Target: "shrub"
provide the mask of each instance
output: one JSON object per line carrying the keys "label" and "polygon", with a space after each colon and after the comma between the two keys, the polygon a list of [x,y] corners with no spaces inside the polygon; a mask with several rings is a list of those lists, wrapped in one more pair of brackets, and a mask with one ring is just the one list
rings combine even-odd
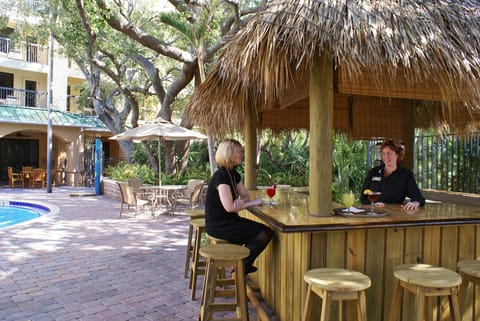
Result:
{"label": "shrub", "polygon": [[156,180],[155,175],[153,171],[149,166],[142,164],[130,164],[126,162],[121,162],[115,166],[108,166],[105,171],[105,175],[116,181],[125,181],[130,178],[140,178],[142,181],[142,183],[149,184],[155,184]]}

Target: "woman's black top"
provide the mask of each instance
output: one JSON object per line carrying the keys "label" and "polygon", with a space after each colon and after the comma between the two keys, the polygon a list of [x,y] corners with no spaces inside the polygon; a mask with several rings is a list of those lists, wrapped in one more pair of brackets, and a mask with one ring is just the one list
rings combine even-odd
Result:
{"label": "woman's black top", "polygon": [[364,204],[369,204],[370,202],[367,195],[363,195],[363,190],[368,189],[382,193],[376,202],[391,203],[403,203],[406,197],[409,197],[411,201],[418,201],[422,207],[425,203],[425,199],[422,195],[418,187],[412,172],[400,166],[393,172],[388,177],[384,177],[384,165],[378,166],[371,169],[364,181],[362,190],[361,191],[361,202]]}
{"label": "woman's black top", "polygon": [[218,188],[219,184],[229,184],[233,199],[238,198],[238,193],[235,186],[241,181],[241,177],[235,168],[229,171],[224,167],[220,167],[212,176],[208,185],[205,202],[205,212],[206,232],[211,236],[229,241],[231,243],[240,244],[244,244],[254,239],[262,230],[262,224],[240,217],[237,212],[227,212],[221,203]]}

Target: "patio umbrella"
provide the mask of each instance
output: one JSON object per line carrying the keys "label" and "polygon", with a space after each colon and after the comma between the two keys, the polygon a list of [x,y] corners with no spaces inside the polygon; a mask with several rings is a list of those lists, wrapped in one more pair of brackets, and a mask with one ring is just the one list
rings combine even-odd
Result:
{"label": "patio umbrella", "polygon": [[206,139],[206,136],[198,132],[176,125],[169,121],[159,118],[153,123],[149,123],[126,131],[118,134],[108,139],[115,140],[146,141],[158,140],[158,161],[159,181],[159,185],[161,185],[161,162],[160,141],[172,141],[198,139]]}

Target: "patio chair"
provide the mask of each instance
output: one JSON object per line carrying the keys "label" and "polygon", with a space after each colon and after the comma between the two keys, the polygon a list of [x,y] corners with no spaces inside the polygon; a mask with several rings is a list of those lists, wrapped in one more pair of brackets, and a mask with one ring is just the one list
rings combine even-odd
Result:
{"label": "patio chair", "polygon": [[28,174],[32,173],[33,175],[34,168],[31,166],[22,166],[22,173],[24,174]]}
{"label": "patio chair", "polygon": [[205,181],[201,179],[192,179],[187,182],[186,189],[180,193],[174,195],[172,201],[172,208],[174,213],[178,205],[186,206],[191,209],[197,206],[202,206],[201,198],[203,186]]}
{"label": "patio chair", "polygon": [[15,173],[13,172],[13,168],[9,166],[7,169],[9,185],[12,188],[14,188],[17,183],[18,186],[20,183],[23,188],[24,186],[24,182],[23,175],[20,173]]}
{"label": "patio chair", "polygon": [[137,190],[141,187],[142,183],[142,180],[139,178],[131,178],[126,180],[128,185],[133,187],[136,191]]}
{"label": "patio chair", "polygon": [[137,198],[148,201],[150,205],[151,205],[155,198],[155,195],[150,191],[146,189],[141,189],[141,188],[143,184],[141,179],[139,178],[129,178],[131,179],[127,179],[127,184],[132,187]]}
{"label": "patio chair", "polygon": [[127,209],[130,209],[130,205],[135,207],[135,216],[137,215],[138,209],[146,206],[150,204],[151,204],[151,202],[139,198],[136,194],[133,187],[127,184],[129,183],[126,182],[117,182],[118,185],[120,190],[121,196],[121,200],[120,217],[121,217],[123,212],[123,208],[125,204],[127,205]]}
{"label": "patio chair", "polygon": [[36,188],[38,184],[41,188],[44,188],[45,187],[46,175],[45,169],[41,168],[35,168],[33,172],[33,176],[31,180],[30,181],[30,187],[32,188]]}

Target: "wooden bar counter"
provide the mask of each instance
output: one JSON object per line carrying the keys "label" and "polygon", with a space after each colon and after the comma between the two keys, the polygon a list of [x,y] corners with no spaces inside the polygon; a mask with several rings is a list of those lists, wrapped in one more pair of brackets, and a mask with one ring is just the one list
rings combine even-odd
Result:
{"label": "wooden bar counter", "polygon": [[[263,297],[281,321],[300,321],[304,304],[306,287],[303,278],[304,272],[313,268],[324,267],[353,269],[364,273],[372,279],[372,287],[367,290],[367,303],[368,321],[382,321],[388,318],[394,283],[393,270],[395,266],[405,263],[423,263],[436,265],[456,270],[456,264],[459,260],[480,258],[480,206],[440,202],[430,203],[413,213],[407,213],[401,209],[399,205],[389,205],[383,208],[389,215],[381,217],[354,218],[338,216],[322,217],[308,215],[305,208],[292,204],[265,205],[251,208],[241,214],[270,226],[275,233],[271,243],[257,261],[258,272],[251,275],[258,284]],[[480,320],[480,290],[470,290],[462,300],[468,300],[466,308],[461,311],[463,321]],[[402,306],[401,321],[412,321],[413,298],[409,295],[404,295]],[[444,313],[439,320],[449,320],[447,300],[441,300]],[[316,314],[312,314],[312,320],[319,320],[320,301],[318,301]],[[349,307],[347,313],[347,320],[353,319],[355,311]]]}

